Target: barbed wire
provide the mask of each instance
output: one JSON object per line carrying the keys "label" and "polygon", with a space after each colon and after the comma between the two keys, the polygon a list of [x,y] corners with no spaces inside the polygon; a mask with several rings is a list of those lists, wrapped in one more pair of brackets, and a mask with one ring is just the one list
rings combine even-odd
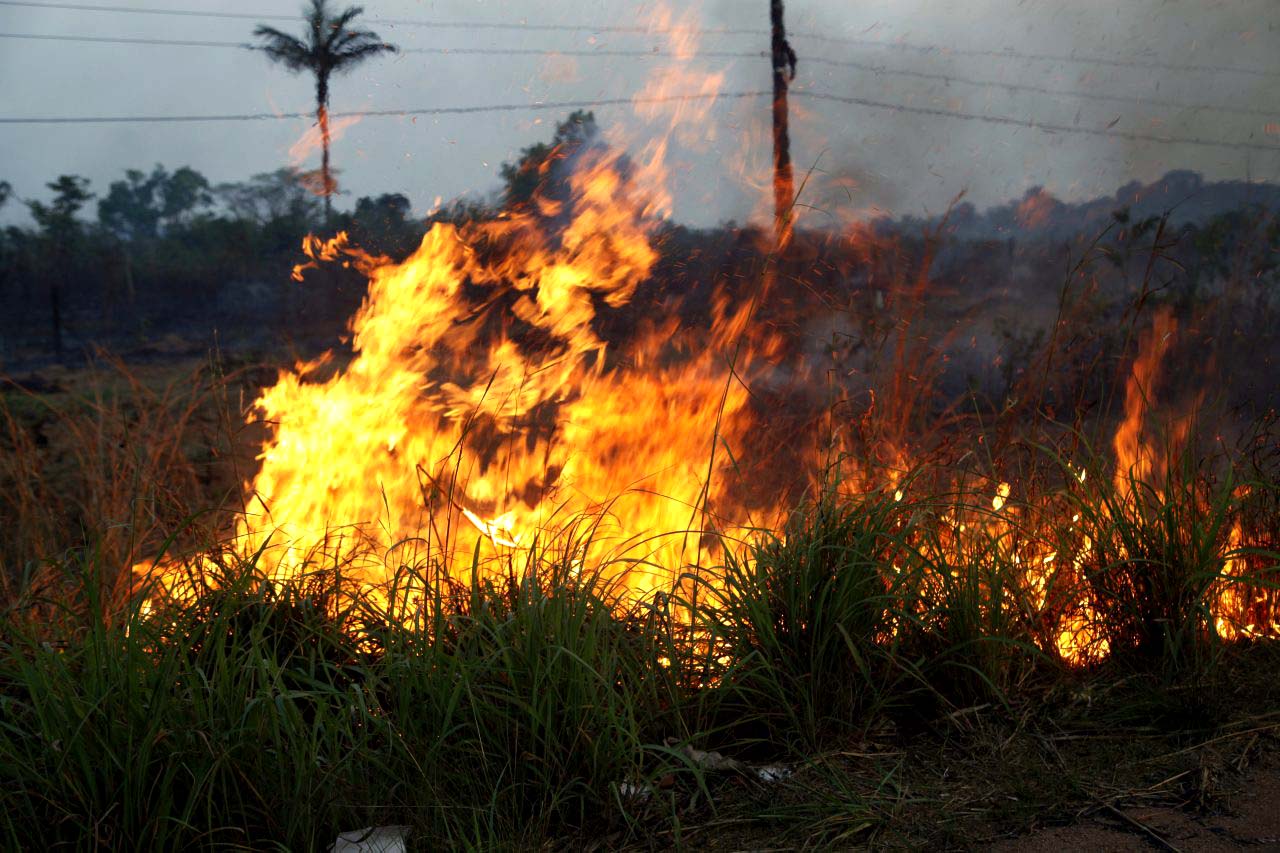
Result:
{"label": "barbed wire", "polygon": [[[1280,71],[1247,67],[1163,62],[1159,60],[1026,52],[1013,49],[972,49],[902,40],[887,41],[815,32],[790,31],[790,36],[827,43],[954,56],[964,56],[1117,67],[1178,72],[1238,74],[1280,79]],[[539,23],[526,21],[492,22],[386,18],[372,17],[366,20],[373,24],[449,29],[580,32],[593,33],[644,34],[696,33],[702,35],[736,35],[769,36],[769,30],[752,28],[719,28],[657,27],[642,25]],[[287,21],[299,19],[296,15],[240,13],[209,10],[176,9],[167,7],[115,6],[85,3],[59,2],[37,2],[33,0],[0,0],[0,6],[91,12],[178,16],[236,20],[264,20]]]}
{"label": "barbed wire", "polygon": [[[641,96],[600,99],[537,101],[524,103],[378,110],[334,111],[329,113],[330,118],[441,115],[497,112],[558,110],[635,104],[685,101],[728,100],[771,96],[771,92],[763,91]],[[301,118],[312,119],[315,115],[314,111],[207,115],[56,117],[0,117],[0,124],[91,124],[114,123],[176,123],[297,119]]]}
{"label": "barbed wire", "polygon": [[1267,109],[1194,102],[1175,99],[1062,89],[1031,84],[908,69],[889,68],[881,65],[820,57],[806,57],[804,61],[809,64],[828,65],[858,69],[882,76],[907,77],[940,82],[947,85],[958,84],[983,88],[996,88],[1009,91],[1048,95],[1054,97],[1131,104],[1141,106],[1155,106],[1196,111],[1212,111],[1267,118],[1280,117],[1280,107]]}
{"label": "barbed wire", "polygon": [[90,43],[125,44],[131,45],[186,46],[253,49],[252,45],[246,43],[225,41],[194,40],[115,36],[92,36],[57,34],[0,33],[0,38],[19,40]]}
{"label": "barbed wire", "polygon": [[791,96],[922,115],[1028,128],[1051,134],[1056,133],[1079,134],[1169,145],[1185,145],[1280,153],[1280,144],[1271,144],[1208,139],[1196,137],[1168,136],[1131,131],[1096,128],[1020,119],[1008,116],[976,114],[942,108],[898,104],[870,99],[796,89],[791,92]]}
{"label": "barbed wire", "polygon": [[[1274,110],[1184,101],[1173,99],[1060,89],[1029,84],[909,69],[897,69],[870,63],[826,57],[804,57],[803,64],[848,68],[865,71],[879,76],[906,77],[945,83],[1047,95],[1058,98],[1120,103],[1198,111],[1207,111],[1267,118],[1280,116],[1280,107]],[[673,58],[686,56],[665,50],[621,49],[458,48],[400,47],[401,52],[442,56],[459,55],[480,55],[594,58]],[[0,38],[25,40],[167,46],[192,46],[254,50],[257,46],[241,42],[59,34],[0,33]],[[765,51],[711,51],[698,51],[694,56],[701,58],[769,58]]]}
{"label": "barbed wire", "polygon": [[1001,49],[971,49],[901,40],[885,41],[826,35],[818,33],[796,33],[796,37],[829,43],[939,55],[1024,60],[1043,62],[1088,65],[1188,73],[1235,74],[1280,79],[1280,70],[1247,67],[1204,64],[1183,64],[1166,62],[1155,59],[1133,59],[1074,54],[1038,53],[1019,51],[1011,48]]}
{"label": "barbed wire", "polygon": [[[1226,149],[1280,153],[1280,145],[1155,134],[1026,120],[1008,116],[970,113],[942,108],[919,106],[807,90],[797,88],[790,93],[796,97],[910,114],[1027,128],[1046,133],[1078,134],[1166,145],[1186,145]],[[773,97],[771,91],[749,91],[620,97],[616,98],[545,101],[505,104],[330,112],[332,118],[355,117],[418,116],[577,109],[664,102],[721,100]],[[268,113],[201,115],[63,117],[0,117],[0,125],[34,124],[180,123],[275,120],[313,118],[313,112],[274,112]]]}

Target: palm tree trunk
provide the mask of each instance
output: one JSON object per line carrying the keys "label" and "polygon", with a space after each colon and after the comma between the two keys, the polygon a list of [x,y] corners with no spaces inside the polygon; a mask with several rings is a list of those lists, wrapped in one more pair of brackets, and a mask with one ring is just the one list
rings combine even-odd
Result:
{"label": "palm tree trunk", "polygon": [[324,222],[327,228],[332,219],[331,195],[334,189],[330,168],[330,143],[331,139],[327,106],[328,98],[328,74],[322,71],[317,74],[317,118],[321,132],[322,144],[322,166],[321,171],[324,206]]}

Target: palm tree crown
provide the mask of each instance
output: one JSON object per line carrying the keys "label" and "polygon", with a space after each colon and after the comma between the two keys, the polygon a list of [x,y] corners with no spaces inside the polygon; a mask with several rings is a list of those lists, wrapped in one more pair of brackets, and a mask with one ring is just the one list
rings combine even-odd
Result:
{"label": "palm tree crown", "polygon": [[348,28],[352,21],[364,11],[362,7],[350,7],[335,15],[328,9],[328,0],[311,0],[310,6],[304,11],[307,30],[302,39],[265,25],[258,25],[253,34],[262,41],[257,47],[272,60],[295,72],[309,71],[315,76],[317,114],[323,145],[322,174],[326,221],[331,214],[330,196],[334,188],[329,165],[329,146],[330,140],[328,116],[329,79],[332,74],[349,70],[362,61],[382,53],[395,53],[399,48],[382,41],[375,32]]}

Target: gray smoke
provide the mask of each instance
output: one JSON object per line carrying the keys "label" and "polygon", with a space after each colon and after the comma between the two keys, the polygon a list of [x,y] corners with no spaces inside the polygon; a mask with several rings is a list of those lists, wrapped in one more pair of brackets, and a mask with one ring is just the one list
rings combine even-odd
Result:
{"label": "gray smoke", "polygon": [[[1280,71],[1280,4],[1273,0],[1125,0],[791,0],[787,14],[801,65],[797,88],[922,107],[1120,131],[1280,145],[1280,87],[1276,78],[961,55],[947,50],[1015,50]],[[837,188],[814,186],[813,204],[834,204],[856,186],[852,206],[901,214],[940,210],[962,189],[980,207],[1004,201],[1037,184],[1068,200],[1109,193],[1130,179],[1149,181],[1176,167],[1202,171],[1208,179],[1280,180],[1280,153],[1143,143],[917,115],[796,98],[792,133],[798,175],[813,166]],[[257,56],[226,49],[7,40],[0,54],[2,116],[272,112],[310,108],[310,80],[286,75]],[[306,122],[269,121],[208,125],[120,125],[0,126],[0,174],[22,198],[43,197],[43,183],[61,173],[86,174],[100,193],[127,168],[191,165],[216,181],[238,180],[282,166]],[[498,166],[524,146],[548,138],[557,114],[518,112],[418,118],[369,118],[349,130],[333,150],[350,206],[355,196],[404,191],[421,212],[435,199],[495,187]],[[654,60],[409,54],[369,64],[334,84],[334,110],[403,108],[619,97],[637,90]],[[760,200],[725,165],[735,161],[741,135],[767,121],[764,102],[719,106],[715,139],[703,152],[678,152],[677,219],[698,224],[749,216]],[[247,41],[253,22],[3,7],[0,32]],[[571,0],[557,3],[387,0],[369,3],[367,17],[491,21],[632,23],[651,5],[621,0]],[[658,39],[625,34],[451,29],[372,25],[381,35],[406,47],[653,48]],[[1046,95],[903,76],[904,71],[994,80],[1064,90],[1261,110],[1255,115]],[[766,29],[768,20],[765,0],[705,0],[703,19],[708,26]],[[769,62],[761,58],[707,59],[708,66],[728,64],[727,89],[766,88]],[[292,13],[297,3],[232,0],[189,5],[250,14]],[[944,47],[932,52],[822,42],[803,35],[813,33]],[[766,36],[723,35],[704,38],[706,50],[766,51]],[[883,73],[819,64],[821,57],[884,67]],[[625,107],[599,109],[601,124],[629,118]],[[20,203],[0,213],[8,222],[24,216]]]}

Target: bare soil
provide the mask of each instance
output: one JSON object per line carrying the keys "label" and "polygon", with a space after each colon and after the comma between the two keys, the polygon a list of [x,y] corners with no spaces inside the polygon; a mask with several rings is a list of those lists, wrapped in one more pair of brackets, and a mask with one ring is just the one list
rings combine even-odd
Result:
{"label": "bare soil", "polygon": [[1219,801],[1205,808],[1195,804],[1115,808],[1104,806],[1093,810],[1073,824],[1039,830],[1027,835],[995,843],[989,848],[997,853],[1061,853],[1065,851],[1094,851],[1098,853],[1157,850],[1209,853],[1242,850],[1280,850],[1280,754],[1273,750],[1259,758],[1232,790],[1224,793]]}

